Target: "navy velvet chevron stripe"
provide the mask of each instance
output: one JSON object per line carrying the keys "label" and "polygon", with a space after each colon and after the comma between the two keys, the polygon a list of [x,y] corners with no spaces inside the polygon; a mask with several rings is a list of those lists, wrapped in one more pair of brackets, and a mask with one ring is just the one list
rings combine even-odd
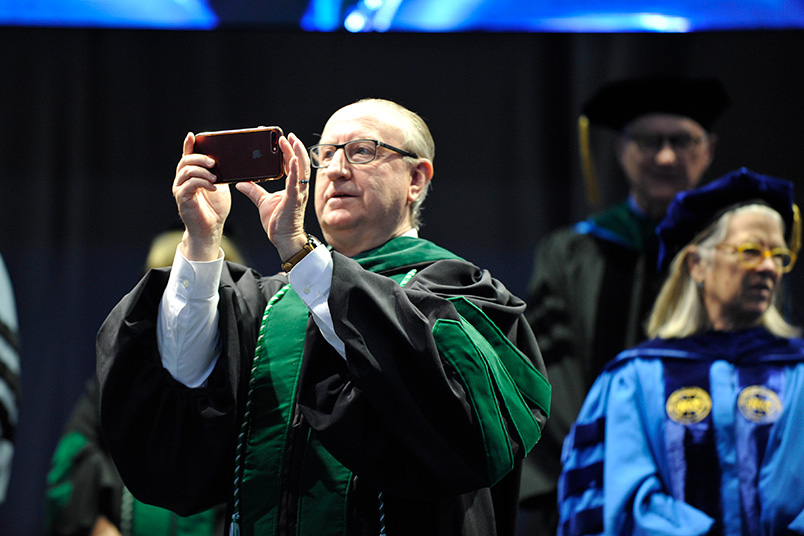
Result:
{"label": "navy velvet chevron stripe", "polygon": [[602,489],[603,485],[603,462],[602,460],[595,463],[565,472],[564,477],[564,482],[567,495],[580,495],[586,490],[593,487]]}
{"label": "navy velvet chevron stripe", "polygon": [[564,525],[564,533],[576,535],[595,535],[602,534],[604,529],[603,518],[603,506],[580,511]]}
{"label": "navy velvet chevron stripe", "polygon": [[[604,475],[604,461],[600,459],[587,465],[566,471],[561,476],[564,496],[581,496],[588,490],[595,488],[602,494]],[[602,506],[590,505],[587,509],[576,512],[571,518],[564,521],[561,533],[573,535],[593,535],[601,533],[604,527]],[[601,417],[589,423],[584,424],[576,423],[573,430],[574,449],[593,448],[604,443],[605,436],[605,417]]]}
{"label": "navy velvet chevron stripe", "polygon": [[574,446],[576,449],[603,443],[605,438],[605,417],[601,417],[592,422],[583,424],[581,423],[576,423],[573,434]]}

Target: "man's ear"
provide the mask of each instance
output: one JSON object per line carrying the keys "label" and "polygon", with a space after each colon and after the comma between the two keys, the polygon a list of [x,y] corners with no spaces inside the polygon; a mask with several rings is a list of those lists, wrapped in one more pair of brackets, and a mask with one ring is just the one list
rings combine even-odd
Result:
{"label": "man's ear", "polygon": [[424,191],[430,181],[433,177],[434,171],[433,165],[431,161],[426,159],[420,159],[416,165],[412,169],[408,196],[409,202],[415,201]]}
{"label": "man's ear", "polygon": [[627,142],[624,135],[622,133],[618,135],[614,144],[614,148],[615,154],[617,161],[621,168],[623,167],[623,156]]}
{"label": "man's ear", "polygon": [[708,134],[707,154],[708,162],[707,167],[711,164],[714,159],[716,146],[717,148],[718,139],[717,135],[713,133]]}

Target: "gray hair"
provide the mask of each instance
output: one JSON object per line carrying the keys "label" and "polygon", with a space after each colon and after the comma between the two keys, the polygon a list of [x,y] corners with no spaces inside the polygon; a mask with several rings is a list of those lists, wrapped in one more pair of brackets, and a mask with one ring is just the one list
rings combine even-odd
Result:
{"label": "gray hair", "polygon": [[[715,246],[722,243],[727,234],[729,223],[735,215],[747,212],[756,212],[770,215],[776,219],[784,230],[784,223],[780,215],[768,206],[759,204],[751,204],[738,207],[728,211],[701,233],[675,256],[670,266],[670,272],[657,298],[650,315],[647,326],[647,333],[650,338],[676,338],[690,336],[710,328],[711,324],[701,298],[698,286],[689,273],[687,258],[691,251],[690,246],[694,245],[703,262],[711,263]],[[770,332],[778,336],[787,338],[798,336],[801,331],[786,321],[777,306],[779,299],[781,286],[777,285],[770,305],[762,316],[761,323]]]}

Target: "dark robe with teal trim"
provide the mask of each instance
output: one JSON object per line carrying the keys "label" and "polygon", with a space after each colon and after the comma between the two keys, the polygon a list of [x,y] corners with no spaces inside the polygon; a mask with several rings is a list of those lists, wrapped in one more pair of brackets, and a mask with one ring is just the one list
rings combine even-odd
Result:
{"label": "dark robe with teal trim", "polygon": [[[655,223],[638,214],[626,200],[571,227],[559,230],[547,236],[538,246],[529,291],[527,317],[539,342],[553,390],[553,403],[550,420],[540,442],[525,462],[521,496],[527,508],[538,509],[545,518],[557,519],[555,493],[560,467],[561,445],[580,408],[586,394],[603,366],[620,352],[646,339],[643,325],[664,278],[656,269],[657,246]],[[542,531],[543,527],[532,527],[532,531]]]}
{"label": "dark robe with teal trim", "polygon": [[564,445],[563,470],[559,485],[560,535],[604,534],[609,535],[641,534],[691,536],[708,534],[746,536],[804,534],[804,340],[777,338],[762,328],[736,332],[714,332],[682,339],[654,340],[620,354],[603,372],[593,386]]}
{"label": "dark robe with teal trim", "polygon": [[[257,364],[273,363],[257,373],[255,418],[285,431],[279,450],[266,453],[284,459],[273,474],[260,473],[263,440],[249,443],[245,466],[242,501],[260,509],[240,528],[247,534],[264,525],[278,535],[309,534],[377,535],[381,505],[388,535],[513,535],[520,461],[536,442],[549,410],[549,390],[536,341],[524,317],[524,305],[488,273],[425,240],[402,237],[352,259],[333,252],[333,274],[329,303],[336,332],[346,345],[346,360],[327,343],[312,320],[304,318],[295,358],[288,351],[270,360],[273,337],[297,338],[295,320],[282,327],[282,309],[299,299],[290,289],[272,307],[262,323],[267,302],[288,282],[284,274],[268,278],[226,262],[220,288],[221,355],[205,388],[189,389],[174,380],[161,364],[156,345],[156,312],[169,275],[166,270],[151,271],[111,313],[98,334],[98,375],[101,382],[101,419],[110,451],[128,487],[141,500],[190,514],[232,496],[235,453],[260,329],[270,330]],[[327,509],[343,497],[340,516],[327,518],[316,511],[317,496]],[[402,287],[398,281],[413,268],[416,275]],[[286,374],[296,361],[298,374]],[[251,437],[262,429],[251,427]]]}

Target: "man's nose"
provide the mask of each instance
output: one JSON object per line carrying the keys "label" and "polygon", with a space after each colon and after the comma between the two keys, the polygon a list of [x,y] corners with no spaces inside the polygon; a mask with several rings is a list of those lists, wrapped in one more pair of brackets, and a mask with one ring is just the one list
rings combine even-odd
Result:
{"label": "man's nose", "polygon": [[660,147],[655,156],[656,163],[667,164],[671,164],[678,160],[678,156],[676,151],[673,147],[669,140],[665,138],[663,139]]}
{"label": "man's nose", "polygon": [[345,148],[338,148],[334,153],[329,163],[326,168],[327,175],[330,180],[334,180],[338,178],[348,178],[350,175],[349,163],[346,157]]}

